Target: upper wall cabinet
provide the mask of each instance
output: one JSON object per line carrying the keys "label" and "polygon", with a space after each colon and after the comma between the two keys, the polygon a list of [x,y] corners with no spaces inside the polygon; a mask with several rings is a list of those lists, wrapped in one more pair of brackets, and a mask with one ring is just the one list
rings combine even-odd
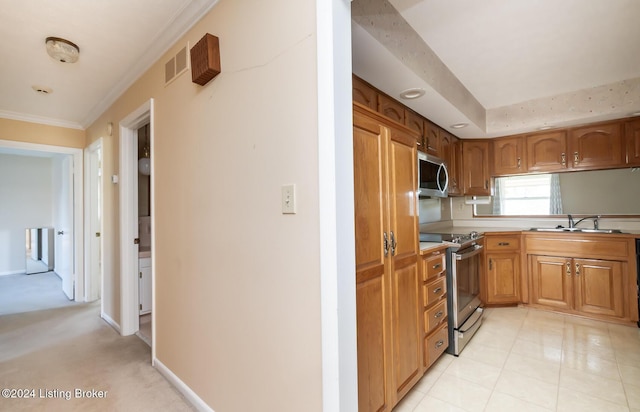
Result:
{"label": "upper wall cabinet", "polygon": [[398,102],[387,96],[379,93],[378,98],[378,107],[377,111],[381,114],[390,119],[400,123],[404,124],[405,118],[405,113],[404,106]]}
{"label": "upper wall cabinet", "polygon": [[425,144],[424,139],[424,126],[423,117],[409,109],[405,109],[404,120],[405,118],[405,125],[409,128],[419,133],[419,137],[417,143],[419,150],[424,150],[423,148]]}
{"label": "upper wall cabinet", "polygon": [[566,170],[567,166],[567,140],[565,131],[559,131],[526,136],[526,144],[527,170],[531,172],[545,172]]}
{"label": "upper wall cabinet", "polygon": [[525,141],[523,136],[516,137],[497,139],[493,140],[491,145],[493,162],[493,175],[497,176],[517,174],[527,171],[525,153]]}
{"label": "upper wall cabinet", "polygon": [[618,167],[624,166],[624,150],[622,127],[620,122],[607,123],[572,129],[570,131],[570,140],[569,144],[571,165],[572,169],[588,169]]}
{"label": "upper wall cabinet", "polygon": [[491,191],[489,167],[489,141],[483,140],[470,141],[464,140],[463,143],[463,173],[464,195],[471,195],[487,196],[491,195]]}
{"label": "upper wall cabinet", "polygon": [[422,149],[427,153],[436,156],[440,156],[440,128],[428,120],[424,120],[424,125],[425,147]]}
{"label": "upper wall cabinet", "polygon": [[377,110],[377,92],[373,87],[356,76],[352,76],[352,100],[362,104],[373,110]]}
{"label": "upper wall cabinet", "polygon": [[625,123],[626,151],[626,164],[632,166],[640,166],[640,120],[630,121]]}
{"label": "upper wall cabinet", "polygon": [[452,147],[455,137],[449,133],[444,130],[440,129],[439,138],[440,136],[439,143],[439,152],[438,156],[443,159],[447,163],[449,167],[451,167]]}

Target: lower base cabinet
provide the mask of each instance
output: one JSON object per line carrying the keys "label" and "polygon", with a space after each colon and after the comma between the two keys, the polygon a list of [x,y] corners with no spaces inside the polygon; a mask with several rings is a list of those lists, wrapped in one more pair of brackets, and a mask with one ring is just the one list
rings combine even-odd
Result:
{"label": "lower base cabinet", "polygon": [[586,259],[565,257],[529,255],[529,264],[532,282],[531,295],[531,303],[564,311],[615,318],[621,318],[625,317],[624,292],[624,286],[622,262],[597,259]]}
{"label": "lower base cabinet", "polygon": [[425,371],[444,353],[448,346],[448,325],[446,275],[446,249],[439,249],[429,252],[427,252],[421,256],[422,260],[421,268],[423,285],[424,332],[423,343],[423,367]]}
{"label": "lower base cabinet", "polygon": [[510,234],[485,234],[486,262],[485,271],[486,275],[485,288],[482,292],[483,301],[487,304],[491,305],[516,304],[522,302],[521,293],[521,236]]}

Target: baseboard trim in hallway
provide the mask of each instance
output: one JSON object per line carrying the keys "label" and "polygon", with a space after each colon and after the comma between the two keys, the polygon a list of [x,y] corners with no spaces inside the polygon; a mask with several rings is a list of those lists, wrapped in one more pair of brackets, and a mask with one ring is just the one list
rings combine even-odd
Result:
{"label": "baseboard trim in hallway", "polygon": [[116,322],[109,316],[106,313],[102,312],[100,316],[101,316],[102,319],[114,329],[121,335],[121,330],[120,325]]}
{"label": "baseboard trim in hallway", "polygon": [[185,397],[187,401],[191,403],[198,411],[205,412],[215,412],[212,408],[207,405],[198,395],[157,358],[154,357],[153,364],[158,371]]}

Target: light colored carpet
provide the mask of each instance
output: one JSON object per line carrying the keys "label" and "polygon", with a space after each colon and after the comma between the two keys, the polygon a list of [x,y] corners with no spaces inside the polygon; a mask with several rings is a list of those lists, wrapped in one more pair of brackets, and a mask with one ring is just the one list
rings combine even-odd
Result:
{"label": "light colored carpet", "polygon": [[[194,410],[175,389],[150,365],[151,349],[136,336],[122,337],[99,317],[99,302],[46,310],[0,316],[0,389],[34,389],[35,399],[7,399],[0,396],[0,411],[190,411]],[[76,398],[76,389],[87,391],[94,390],[107,392],[104,398]],[[55,396],[47,399],[47,393]],[[68,392],[71,399],[65,399]]]}
{"label": "light colored carpet", "polygon": [[74,305],[77,303],[69,300],[62,290],[62,280],[53,272],[48,272],[29,275],[20,274],[0,276],[0,315],[27,312]]}

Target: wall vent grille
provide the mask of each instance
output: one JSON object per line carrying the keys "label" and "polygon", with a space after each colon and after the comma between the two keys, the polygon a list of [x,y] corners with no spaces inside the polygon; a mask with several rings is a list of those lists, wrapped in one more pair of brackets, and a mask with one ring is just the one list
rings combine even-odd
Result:
{"label": "wall vent grille", "polygon": [[181,49],[165,63],[165,86],[169,85],[172,82],[178,77],[189,69],[189,59],[188,55],[189,45],[187,42],[187,45]]}

